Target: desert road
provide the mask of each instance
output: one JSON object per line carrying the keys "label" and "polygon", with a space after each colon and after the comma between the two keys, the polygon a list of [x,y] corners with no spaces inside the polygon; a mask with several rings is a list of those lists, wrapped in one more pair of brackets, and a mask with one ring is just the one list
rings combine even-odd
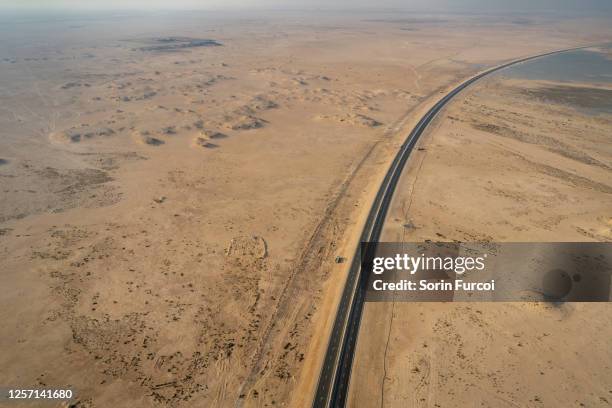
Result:
{"label": "desert road", "polygon": [[[365,296],[365,287],[367,280],[367,272],[361,269],[360,249],[358,247],[349,269],[346,283],[340,300],[323,363],[313,404],[314,408],[345,407],[350,377]],[[367,248],[373,251],[380,236],[389,206],[403,169],[416,143],[427,127],[448,102],[463,90],[480,79],[490,74],[520,63],[554,54],[588,48],[585,46],[548,52],[511,61],[484,71],[470,78],[456,87],[441,99],[422,117],[403,143],[385,176],[374,200],[359,242],[372,244]]]}

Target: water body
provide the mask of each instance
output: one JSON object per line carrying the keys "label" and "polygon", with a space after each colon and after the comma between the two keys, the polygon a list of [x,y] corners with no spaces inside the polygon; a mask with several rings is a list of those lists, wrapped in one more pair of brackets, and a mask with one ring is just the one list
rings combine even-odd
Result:
{"label": "water body", "polygon": [[612,83],[612,58],[600,52],[585,50],[578,50],[553,55],[522,63],[504,70],[501,74],[508,77],[537,80],[545,80],[567,82]]}
{"label": "water body", "polygon": [[612,57],[602,52],[587,50],[578,50],[553,55],[526,62],[503,70],[497,74],[507,78],[515,78],[531,80],[545,80],[559,83],[548,86],[540,86],[524,91],[531,96],[553,103],[559,103],[570,106],[584,113],[591,114],[612,114],[612,89],[608,89],[612,81]]}

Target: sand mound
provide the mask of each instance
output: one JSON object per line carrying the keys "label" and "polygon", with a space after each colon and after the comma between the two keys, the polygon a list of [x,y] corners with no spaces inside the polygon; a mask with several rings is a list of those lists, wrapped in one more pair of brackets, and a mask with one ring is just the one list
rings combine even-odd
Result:
{"label": "sand mound", "polygon": [[382,123],[374,119],[364,115],[360,114],[351,114],[348,118],[349,123],[358,125],[366,127],[375,127],[380,126],[383,124]]}
{"label": "sand mound", "polygon": [[99,137],[107,137],[115,134],[115,131],[111,128],[106,127],[96,128],[92,128],[85,124],[80,126],[71,128],[62,132],[55,132],[50,134],[49,137],[51,140],[68,143],[77,143],[89,139],[93,139]]}
{"label": "sand mound", "polygon": [[215,148],[219,145],[209,142],[208,139],[201,137],[196,137],[194,140],[194,145],[197,146],[205,148]]}
{"label": "sand mound", "polygon": [[214,130],[203,129],[201,132],[204,137],[210,139],[222,139],[227,137],[227,135],[218,131]]}
{"label": "sand mound", "polygon": [[167,126],[161,129],[161,133],[167,135],[173,135],[177,133],[176,127],[174,126]]}
{"label": "sand mound", "polygon": [[153,135],[150,131],[146,130],[142,130],[142,131],[136,133],[135,139],[140,142],[147,145],[154,146],[159,146],[165,144],[165,141],[154,136]]}
{"label": "sand mound", "polygon": [[151,136],[145,135],[144,134],[141,138],[142,142],[148,145],[155,146],[159,146],[164,144],[166,143],[162,140]]}
{"label": "sand mound", "polygon": [[260,118],[250,115],[240,115],[240,116],[233,118],[228,119],[225,126],[233,130],[245,130],[261,128],[265,125],[266,121]]}
{"label": "sand mound", "polygon": [[291,82],[292,84],[298,86],[307,86],[308,84],[308,82],[303,79],[299,78],[295,78],[291,80]]}
{"label": "sand mound", "polygon": [[370,117],[361,114],[349,113],[351,114],[339,115],[320,115],[316,117],[316,119],[323,120],[329,120],[350,125],[365,127],[371,127],[369,128],[377,127],[382,125],[382,123]]}
{"label": "sand mound", "polygon": [[67,83],[61,86],[61,89],[65,89],[64,90],[78,87],[82,87],[82,86],[86,87],[90,87],[90,84],[88,83],[70,82]]}
{"label": "sand mound", "polygon": [[247,107],[253,111],[260,111],[278,108],[279,107],[278,103],[262,95],[258,95],[253,98],[249,103]]}
{"label": "sand mound", "polygon": [[278,103],[272,100],[267,97],[262,95],[259,95],[254,97],[246,104],[238,108],[234,112],[235,114],[240,115],[248,116],[256,114],[257,112],[264,111],[277,108],[279,107]]}

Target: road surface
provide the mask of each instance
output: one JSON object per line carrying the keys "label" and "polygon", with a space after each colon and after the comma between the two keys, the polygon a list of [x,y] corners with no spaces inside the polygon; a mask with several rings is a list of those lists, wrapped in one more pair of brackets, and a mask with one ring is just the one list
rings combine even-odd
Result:
{"label": "road surface", "polygon": [[[345,407],[346,398],[365,296],[366,272],[361,269],[361,257],[359,247],[353,258],[339,305],[324,359],[313,404],[314,408]],[[373,244],[368,248],[373,250],[380,236],[390,202],[403,169],[416,143],[427,127],[448,102],[464,89],[485,76],[516,64],[559,53],[582,49],[588,47],[578,47],[570,49],[558,50],[514,60],[484,71],[460,84],[441,99],[423,116],[405,140],[392,163],[375,198],[359,241]]]}

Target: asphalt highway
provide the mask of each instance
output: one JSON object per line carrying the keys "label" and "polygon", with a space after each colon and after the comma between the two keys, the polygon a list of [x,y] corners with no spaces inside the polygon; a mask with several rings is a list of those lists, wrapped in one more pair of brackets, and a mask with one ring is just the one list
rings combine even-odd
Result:
{"label": "asphalt highway", "polygon": [[[345,407],[351,371],[364,302],[367,271],[361,269],[361,251],[358,247],[351,264],[347,279],[337,311],[322,368],[313,404],[314,408]],[[408,136],[395,157],[376,195],[359,241],[367,244],[368,250],[375,250],[376,242],[379,240],[389,206],[402,171],[415,145],[430,123],[449,101],[466,88],[483,77],[513,65],[554,54],[582,49],[586,47],[559,50],[511,61],[482,72],[466,80],[440,99],[419,121]]]}

